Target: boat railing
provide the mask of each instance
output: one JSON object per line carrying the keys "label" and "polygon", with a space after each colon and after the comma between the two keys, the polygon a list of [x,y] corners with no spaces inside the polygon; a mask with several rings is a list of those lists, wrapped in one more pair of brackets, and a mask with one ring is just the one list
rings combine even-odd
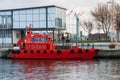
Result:
{"label": "boat railing", "polygon": [[[108,48],[109,44],[110,45],[112,44],[108,42],[109,43],[105,42],[107,43],[102,42],[104,43],[77,43],[77,46],[80,48],[88,48],[86,49],[91,48],[95,48],[99,49],[104,48]],[[57,43],[56,46],[71,46],[69,47],[74,46],[76,46],[76,43],[64,43],[64,45],[61,43]],[[119,43],[118,45],[120,45]]]}

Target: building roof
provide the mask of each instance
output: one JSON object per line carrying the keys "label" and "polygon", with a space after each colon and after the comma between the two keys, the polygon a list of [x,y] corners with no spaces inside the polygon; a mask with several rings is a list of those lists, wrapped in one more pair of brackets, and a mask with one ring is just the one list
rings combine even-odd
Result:
{"label": "building roof", "polygon": [[42,8],[55,7],[60,8],[66,10],[68,9],[61,7],[54,5],[49,5],[47,6],[42,6],[30,7],[19,8],[13,9],[4,9],[0,10],[1,11],[11,11],[20,10],[31,9]]}

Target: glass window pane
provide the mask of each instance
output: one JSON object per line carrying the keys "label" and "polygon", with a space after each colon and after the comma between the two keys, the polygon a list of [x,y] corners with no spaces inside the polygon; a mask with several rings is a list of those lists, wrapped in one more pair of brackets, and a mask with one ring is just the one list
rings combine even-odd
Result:
{"label": "glass window pane", "polygon": [[39,28],[39,22],[33,22],[33,28]]}
{"label": "glass window pane", "polygon": [[20,21],[26,21],[26,15],[20,15]]}
{"label": "glass window pane", "polygon": [[8,21],[6,22],[11,24],[11,16],[8,16],[7,20]]}
{"label": "glass window pane", "polygon": [[20,22],[20,28],[25,28],[26,26],[26,22]]}
{"label": "glass window pane", "polygon": [[26,10],[27,15],[28,14],[32,14],[32,9],[28,9],[30,10]]}
{"label": "glass window pane", "polygon": [[2,25],[2,17],[0,15],[0,28]]}
{"label": "glass window pane", "polygon": [[65,17],[66,11],[64,10],[62,10],[62,27],[65,28],[66,26],[65,27],[66,23],[66,15]]}
{"label": "glass window pane", "polygon": [[52,28],[55,27],[55,21],[48,21],[48,28]]}
{"label": "glass window pane", "polygon": [[55,26],[60,28],[61,26],[62,28],[62,19],[60,18],[56,18],[55,21]]}
{"label": "glass window pane", "polygon": [[19,13],[19,11],[13,11],[13,15],[16,14],[18,15]]}
{"label": "glass window pane", "polygon": [[48,9],[48,13],[55,13],[55,8],[51,8],[53,7],[49,8]]}
{"label": "glass window pane", "polygon": [[46,21],[40,21],[40,28],[46,28]]}
{"label": "glass window pane", "polygon": [[13,22],[13,28],[19,28],[19,22]]}
{"label": "glass window pane", "polygon": [[56,16],[57,18],[61,18],[62,17],[62,13],[61,9],[57,8],[56,9]]}
{"label": "glass window pane", "polygon": [[4,15],[6,13],[4,12],[0,12],[0,15]]}
{"label": "glass window pane", "polygon": [[40,13],[46,13],[46,8],[40,8]]}
{"label": "glass window pane", "polygon": [[55,14],[48,14],[48,20],[55,20]]}
{"label": "glass window pane", "polygon": [[39,14],[34,14],[33,17],[33,21],[39,21]]}
{"label": "glass window pane", "polygon": [[32,21],[32,15],[27,15],[27,21]]}
{"label": "glass window pane", "polygon": [[19,15],[13,15],[13,21],[19,21]]}
{"label": "glass window pane", "polygon": [[40,14],[40,20],[46,20],[46,14]]}
{"label": "glass window pane", "polygon": [[40,13],[39,9],[33,9],[33,14],[39,14]]}
{"label": "glass window pane", "polygon": [[6,42],[4,43],[12,43],[12,39],[10,38],[6,38]]}
{"label": "glass window pane", "polygon": [[20,14],[24,14],[25,15],[26,14],[26,10],[20,10],[19,12]]}
{"label": "glass window pane", "polygon": [[7,28],[12,28],[12,20],[11,16],[8,16],[7,19]]}
{"label": "glass window pane", "polygon": [[11,15],[11,11],[7,11],[6,10],[5,15]]}

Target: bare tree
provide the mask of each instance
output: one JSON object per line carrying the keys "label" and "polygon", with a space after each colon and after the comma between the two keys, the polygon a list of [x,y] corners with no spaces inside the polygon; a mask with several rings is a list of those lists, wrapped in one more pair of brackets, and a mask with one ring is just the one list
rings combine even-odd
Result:
{"label": "bare tree", "polygon": [[97,9],[96,7],[94,11],[91,11],[92,16],[94,17],[97,24],[100,24],[97,26],[101,25],[103,31],[106,36],[106,40],[107,39],[109,38],[107,36],[110,30],[111,24],[111,20],[112,22],[111,17],[111,13],[107,4],[98,4]]}
{"label": "bare tree", "polygon": [[80,23],[81,26],[84,30],[85,31],[89,34],[87,35],[90,35],[93,29],[93,22],[89,21],[84,21]]}
{"label": "bare tree", "polygon": [[116,28],[120,28],[120,5],[119,4],[115,4],[114,9],[115,9],[114,14],[114,18],[115,26]]}
{"label": "bare tree", "polygon": [[120,36],[119,38],[120,34],[119,35],[120,31],[120,4],[116,4],[118,3],[114,4],[114,8],[113,6],[114,10],[114,14],[113,17],[114,29],[115,27],[117,34],[117,38],[119,42],[120,40]]}

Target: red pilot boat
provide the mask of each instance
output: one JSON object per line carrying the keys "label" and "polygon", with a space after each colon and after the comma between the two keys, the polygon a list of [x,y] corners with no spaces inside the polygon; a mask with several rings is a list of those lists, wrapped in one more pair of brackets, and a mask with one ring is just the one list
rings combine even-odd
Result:
{"label": "red pilot boat", "polygon": [[80,48],[77,46],[67,46],[67,48],[63,46],[61,48],[63,49],[60,49],[60,47],[55,45],[52,41],[52,36],[50,35],[38,34],[34,34],[30,28],[29,28],[26,33],[25,39],[21,39],[17,42],[16,46],[13,47],[12,54],[9,55],[9,58],[13,58],[20,59],[20,58],[27,59],[91,59],[96,56],[97,50],[93,48],[86,49],[84,48]]}

